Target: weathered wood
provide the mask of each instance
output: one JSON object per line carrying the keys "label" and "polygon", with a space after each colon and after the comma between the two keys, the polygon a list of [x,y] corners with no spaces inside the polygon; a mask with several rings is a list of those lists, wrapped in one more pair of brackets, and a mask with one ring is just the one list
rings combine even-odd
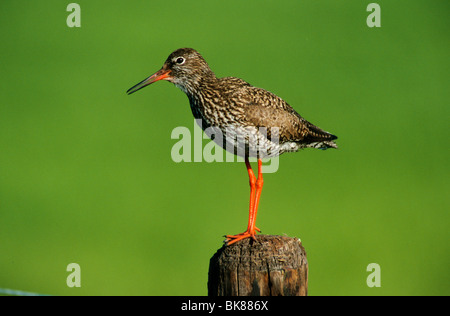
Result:
{"label": "weathered wood", "polygon": [[258,235],[256,242],[249,238],[232,245],[222,247],[210,260],[208,287],[208,296],[306,296],[308,281],[308,265],[305,251],[299,239],[283,236]]}

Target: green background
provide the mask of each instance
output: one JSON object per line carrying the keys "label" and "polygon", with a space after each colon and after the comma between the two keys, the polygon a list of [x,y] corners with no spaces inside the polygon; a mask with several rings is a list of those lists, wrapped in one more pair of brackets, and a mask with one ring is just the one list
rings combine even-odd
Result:
{"label": "green background", "polygon": [[[338,136],[339,150],[306,150],[281,156],[279,172],[266,175],[257,224],[265,233],[298,236],[309,254],[309,295],[450,295],[449,202],[449,32],[449,1],[380,1],[382,28],[369,28],[366,23],[368,1],[234,1],[77,1],[81,7],[81,28],[66,27],[68,1],[2,1],[0,8],[0,287],[54,295],[206,295],[209,259],[221,245],[224,234],[238,233],[247,228],[249,181],[243,163],[174,163],[169,153],[177,141],[170,138],[173,128],[186,125],[192,132],[194,124],[186,96],[169,82],[159,82],[129,97],[124,91],[160,68],[169,54],[179,47],[192,47],[200,51],[218,76],[235,76],[280,95],[308,120]],[[66,266],[73,261],[81,266],[81,288],[68,288]],[[381,288],[368,288],[366,266],[373,262],[381,266]]]}

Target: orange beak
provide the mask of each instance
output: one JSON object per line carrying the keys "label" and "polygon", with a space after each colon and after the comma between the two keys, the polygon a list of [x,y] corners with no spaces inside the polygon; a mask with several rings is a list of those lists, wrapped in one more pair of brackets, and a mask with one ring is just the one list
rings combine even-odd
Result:
{"label": "orange beak", "polygon": [[152,75],[134,86],[127,91],[128,96],[129,95],[157,81],[162,80],[166,80],[171,77],[169,75],[171,71],[172,70],[166,70],[164,67]]}

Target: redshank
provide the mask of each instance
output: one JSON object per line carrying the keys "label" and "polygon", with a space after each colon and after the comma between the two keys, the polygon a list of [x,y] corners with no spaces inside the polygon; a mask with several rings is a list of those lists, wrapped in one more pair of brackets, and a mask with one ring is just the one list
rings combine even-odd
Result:
{"label": "redshank", "polygon": [[[233,153],[244,157],[245,162],[250,181],[250,192],[249,215],[247,230],[240,234],[226,236],[226,244],[230,245],[246,238],[252,238],[256,241],[256,234],[261,231],[256,226],[256,217],[263,184],[262,163],[262,158],[276,156],[286,152],[292,152],[304,148],[315,148],[319,149],[338,148],[334,141],[337,137],[319,128],[305,120],[285,101],[269,91],[255,87],[241,79],[233,77],[217,78],[203,57],[195,50],[191,48],[180,48],[171,53],[160,70],[128,90],[127,94],[131,94],[159,80],[165,80],[173,83],[187,94],[193,115],[205,131],[215,127],[214,140],[224,148],[230,151],[230,145]],[[249,161],[249,157],[256,157],[258,161],[258,175],[256,178]]]}

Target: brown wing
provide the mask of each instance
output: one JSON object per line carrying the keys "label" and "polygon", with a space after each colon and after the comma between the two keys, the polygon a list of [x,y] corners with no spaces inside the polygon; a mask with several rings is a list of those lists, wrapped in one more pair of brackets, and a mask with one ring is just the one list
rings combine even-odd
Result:
{"label": "brown wing", "polygon": [[245,117],[248,123],[256,127],[263,127],[267,128],[274,127],[278,127],[279,131],[280,143],[291,141],[305,144],[330,141],[337,139],[337,137],[323,130],[302,118],[292,107],[283,100],[272,93],[260,88],[251,87],[251,93],[245,94],[251,98],[246,103]]}

